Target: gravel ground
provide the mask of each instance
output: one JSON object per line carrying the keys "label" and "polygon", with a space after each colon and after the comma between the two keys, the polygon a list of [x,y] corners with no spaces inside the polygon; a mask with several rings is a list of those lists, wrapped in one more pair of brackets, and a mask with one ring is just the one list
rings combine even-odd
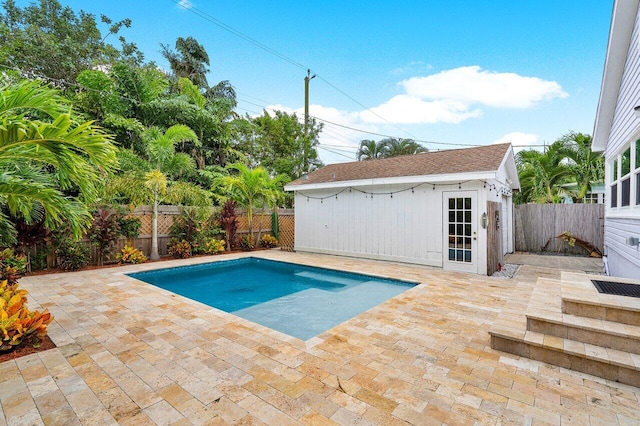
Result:
{"label": "gravel ground", "polygon": [[500,271],[496,271],[492,276],[494,277],[505,278],[511,278],[514,276],[518,269],[520,265],[512,264],[505,264]]}

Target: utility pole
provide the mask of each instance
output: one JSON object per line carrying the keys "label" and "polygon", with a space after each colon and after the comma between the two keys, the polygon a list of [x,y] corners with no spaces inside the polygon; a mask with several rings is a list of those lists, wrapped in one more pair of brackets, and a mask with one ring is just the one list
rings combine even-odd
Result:
{"label": "utility pole", "polygon": [[311,76],[310,73],[310,69],[307,70],[307,75],[304,79],[305,85],[305,133],[309,134],[308,133],[309,125],[309,81],[316,77],[316,75]]}
{"label": "utility pole", "polygon": [[304,130],[305,134],[305,139],[303,145],[303,173],[309,173],[309,166],[308,157],[310,148],[309,133],[309,81],[316,77],[315,73],[312,77],[308,68],[307,73],[304,79],[305,85],[305,126]]}

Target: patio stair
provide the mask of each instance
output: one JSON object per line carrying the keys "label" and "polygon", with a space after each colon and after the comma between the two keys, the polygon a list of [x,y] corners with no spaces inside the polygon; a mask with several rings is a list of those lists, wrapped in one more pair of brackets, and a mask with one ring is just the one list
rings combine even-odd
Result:
{"label": "patio stair", "polygon": [[491,347],[495,349],[634,386],[640,387],[640,300],[618,296],[602,295],[597,292],[586,274],[563,273],[561,280],[539,278],[526,308],[525,315],[515,319],[513,309],[503,318],[498,320],[489,333],[491,337]]}

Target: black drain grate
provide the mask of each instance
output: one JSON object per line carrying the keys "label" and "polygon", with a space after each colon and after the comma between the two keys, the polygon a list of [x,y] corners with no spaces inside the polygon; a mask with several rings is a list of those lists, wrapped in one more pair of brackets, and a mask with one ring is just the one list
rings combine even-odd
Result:
{"label": "black drain grate", "polygon": [[640,298],[640,285],[624,283],[606,281],[592,280],[592,282],[598,291],[600,293],[623,296]]}

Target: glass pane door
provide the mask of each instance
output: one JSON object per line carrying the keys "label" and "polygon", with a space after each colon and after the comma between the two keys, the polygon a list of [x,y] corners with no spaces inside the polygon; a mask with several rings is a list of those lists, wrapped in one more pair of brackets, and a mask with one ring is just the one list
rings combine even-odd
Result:
{"label": "glass pane door", "polygon": [[472,252],[472,197],[450,197],[448,200],[448,260],[454,262],[471,263],[473,259]]}
{"label": "glass pane door", "polygon": [[442,256],[443,268],[447,270],[474,273],[478,273],[479,267],[479,257],[478,224],[479,220],[477,202],[478,195],[476,191],[444,191],[442,195],[442,205],[443,209],[442,220],[442,233],[443,239]]}

